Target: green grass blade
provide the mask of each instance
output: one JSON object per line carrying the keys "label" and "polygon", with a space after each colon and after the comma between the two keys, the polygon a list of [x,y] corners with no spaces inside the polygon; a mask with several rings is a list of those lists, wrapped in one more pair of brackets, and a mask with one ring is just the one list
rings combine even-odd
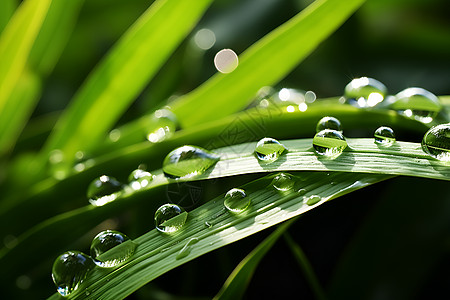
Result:
{"label": "green grass blade", "polygon": [[17,6],[17,4],[15,0],[2,0],[0,3],[0,33],[2,32],[9,20]]}
{"label": "green grass blade", "polygon": [[218,73],[204,84],[192,92],[172,103],[171,106],[182,125],[186,127],[225,116],[244,108],[262,86],[270,86],[276,83],[284,77],[345,21],[365,0],[351,0],[347,1],[333,0],[320,0],[315,2],[296,16],[270,33],[252,46],[240,56],[239,65],[232,73],[226,74]]}
{"label": "green grass blade", "polygon": [[67,161],[72,161],[76,151],[89,149],[105,136],[108,131],[118,119],[178,45],[189,32],[209,5],[212,0],[200,0],[195,2],[187,0],[174,1],[158,0],[148,9],[122,37],[116,45],[89,77],[85,83],[75,96],[71,104],[62,116],[44,149],[44,154],[53,149],[58,149],[62,150]]}
{"label": "green grass blade", "polygon": [[15,99],[12,101],[8,101],[3,109],[2,116],[0,119],[0,156],[4,155],[11,150],[25,124],[32,112],[39,97],[41,89],[41,82],[37,75],[29,71],[25,71],[17,83],[11,95],[11,99]]}
{"label": "green grass blade", "polygon": [[31,50],[49,8],[51,0],[26,0],[21,4],[0,36],[0,56],[2,59],[0,66],[0,118],[3,118],[5,107],[8,101],[16,101],[10,97],[25,68]]}
{"label": "green grass blade", "polygon": [[48,13],[44,21],[40,32],[37,37],[36,42],[33,47],[30,54],[30,68],[43,75],[47,75],[52,71],[62,52],[71,33],[84,0],[73,0],[69,1],[61,0],[52,0]]}
{"label": "green grass blade", "polygon": [[259,263],[265,255],[277,241],[296,219],[292,219],[282,224],[250,253],[242,260],[229,276],[224,285],[214,299],[241,299],[245,292],[246,288],[254,273]]}
{"label": "green grass blade", "polygon": [[[138,244],[134,256],[126,263],[119,268],[113,269],[94,269],[77,291],[73,292],[68,299],[84,299],[87,291],[92,299],[122,299],[152,280],[172,269],[204,254],[239,240],[260,231],[306,212],[330,200],[352,191],[388,178],[390,176],[343,173],[336,173],[328,175],[322,172],[315,172],[299,177],[301,187],[309,191],[304,195],[300,195],[295,189],[283,194],[271,187],[272,174],[243,186],[252,203],[245,213],[237,215],[229,213],[223,206],[223,194],[189,213],[188,218],[180,233],[172,235],[166,235],[159,232],[155,229],[134,240]],[[321,196],[321,201],[312,206],[306,205],[304,196],[317,195]],[[60,294],[56,294],[49,299],[60,299]],[[179,253],[183,249],[187,254],[180,257]],[[198,240],[194,245],[190,240],[194,238]],[[212,226],[206,226],[205,222],[209,222]],[[187,244],[191,245],[188,249],[184,248]]]}
{"label": "green grass blade", "polygon": [[314,293],[316,300],[325,300],[326,298],[325,294],[314,271],[307,258],[305,254],[298,244],[296,243],[288,232],[283,234],[285,240],[303,272],[306,279],[308,281],[309,285]]}
{"label": "green grass blade", "polygon": [[[285,171],[338,171],[349,172],[358,177],[357,173],[364,174],[370,178],[369,173],[384,175],[388,178],[392,175],[402,175],[445,180],[450,180],[450,169],[447,164],[441,163],[422,152],[420,144],[416,143],[397,142],[387,149],[376,146],[372,139],[348,139],[349,147],[340,156],[333,160],[324,159],[315,155],[311,145],[311,139],[281,141],[289,150],[276,161],[270,164],[260,164],[253,152],[254,143],[247,143],[218,149],[213,151],[221,156],[221,160],[210,171],[188,180],[200,180],[218,178],[246,174]],[[50,240],[45,244],[41,241],[55,238],[48,232],[55,232],[57,228],[66,231],[75,224],[73,231],[91,228],[104,219],[150,198],[154,198],[157,190],[172,182],[163,175],[161,170],[152,171],[155,176],[151,183],[143,189],[137,191],[131,190],[109,204],[94,208],[87,206],[76,211],[54,217],[26,232],[27,226],[16,224],[12,220],[19,218],[26,218],[35,224],[55,213],[54,203],[47,200],[52,197],[46,191],[56,191],[57,195],[67,195],[67,182],[56,185],[49,184],[36,191],[36,195],[32,202],[27,202],[23,205],[15,206],[13,210],[3,206],[0,220],[1,236],[11,235],[16,236],[21,235],[16,249],[10,250],[6,249],[0,250],[0,262],[5,269],[13,268],[20,269],[19,264],[27,264],[27,258],[23,258],[21,262],[8,266],[12,261],[8,257],[21,249],[33,248],[37,250],[54,241]],[[22,212],[24,207],[30,208],[30,204],[34,207],[48,207],[48,212],[39,215],[31,214],[26,215]],[[356,181],[351,188],[356,189],[364,186],[364,182]],[[57,235],[61,243],[64,239],[61,235]],[[151,197],[145,196],[147,192],[151,193]],[[121,156],[123,160],[126,156],[124,152]],[[56,201],[61,199],[57,196]]]}

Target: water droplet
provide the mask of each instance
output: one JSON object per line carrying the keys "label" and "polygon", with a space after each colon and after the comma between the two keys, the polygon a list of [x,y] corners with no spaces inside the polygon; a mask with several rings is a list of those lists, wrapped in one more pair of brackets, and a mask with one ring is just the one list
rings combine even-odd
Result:
{"label": "water droplet", "polygon": [[198,242],[198,238],[191,238],[186,244],[178,253],[176,257],[177,260],[187,257],[190,254],[191,250],[192,247],[190,247]]}
{"label": "water droplet", "polygon": [[141,169],[137,169],[133,171],[129,174],[128,180],[130,185],[133,189],[137,190],[146,186],[153,180],[153,176],[151,173]]}
{"label": "water droplet", "polygon": [[187,217],[188,213],[184,211],[184,209],[174,204],[164,204],[156,210],[154,218],[155,220],[156,229],[160,231],[165,233],[169,233],[177,231],[185,224]]}
{"label": "water droplet", "polygon": [[450,159],[450,123],[445,124],[441,124],[433,127],[426,132],[421,143],[423,151],[433,157],[439,160],[448,162]]}
{"label": "water droplet", "polygon": [[216,54],[214,60],[214,64],[217,70],[222,73],[230,73],[236,69],[239,63],[237,54],[234,51],[230,49],[223,49]]}
{"label": "water droplet", "polygon": [[307,192],[307,190],[302,188],[303,189],[299,189],[298,192],[299,195],[305,195]]}
{"label": "water droplet", "polygon": [[55,261],[53,265],[52,272],[52,277],[55,284],[59,293],[63,296],[67,296],[71,293],[76,290],[86,277],[87,274],[95,265],[91,257],[81,252],[77,251],[67,251],[58,257]]}
{"label": "water droplet", "polygon": [[[147,138],[150,142],[155,143],[161,142],[171,137],[174,133],[179,127],[179,123],[177,118],[175,114],[171,111],[167,109],[161,109],[155,111],[152,117],[152,124],[156,124],[156,129],[147,134]],[[155,125],[152,126],[155,128]]]}
{"label": "water droplet", "polygon": [[87,193],[88,198],[90,203],[96,206],[101,206],[105,204],[115,200],[119,195],[122,189],[122,184],[114,178],[106,175],[103,175],[98,178],[92,181],[88,188]]}
{"label": "water droplet", "polygon": [[376,79],[364,77],[353,79],[345,88],[345,92],[344,94],[347,103],[359,107],[372,107],[383,101],[383,100],[387,93],[387,89],[385,85]]}
{"label": "water droplet", "polygon": [[163,161],[163,171],[166,177],[175,179],[180,178],[186,178],[202,174],[209,168],[219,161],[220,157],[213,153],[197,146],[182,146],[170,152]]}
{"label": "water droplet", "polygon": [[[97,265],[104,268],[108,268],[116,266],[125,261],[133,255],[137,245],[124,234],[120,232],[112,230],[107,230],[99,233],[93,240],[91,244],[90,251],[92,257]],[[110,251],[110,253],[104,253],[113,248],[114,248],[114,251]]]}
{"label": "water droplet", "polygon": [[377,129],[376,130],[374,134],[375,142],[377,144],[385,146],[390,146],[396,141],[394,132],[390,127],[382,126]]}
{"label": "water droplet", "polygon": [[230,211],[234,213],[239,213],[247,209],[250,204],[250,199],[247,195],[244,190],[236,188],[233,188],[226,193],[224,201],[224,206]]}
{"label": "water droplet", "polygon": [[85,293],[86,296],[89,296],[91,294],[89,290],[86,290]]}
{"label": "water droplet", "polygon": [[212,227],[212,223],[211,225],[208,221],[205,221],[205,226],[208,226],[206,227],[211,228]]}
{"label": "water droplet", "polygon": [[316,126],[316,132],[318,132],[326,129],[335,130],[341,132],[342,132],[342,127],[340,122],[337,118],[330,116],[326,116],[319,120],[319,121]]}
{"label": "water droplet", "polygon": [[347,142],[343,136],[339,131],[326,129],[316,133],[313,139],[313,146],[316,153],[323,156],[333,159],[339,156],[344,150],[347,146]]}
{"label": "water droplet", "polygon": [[307,205],[311,206],[317,203],[322,200],[322,197],[318,195],[312,195],[308,197],[305,197],[304,201],[305,200]]}
{"label": "water droplet", "polygon": [[279,173],[273,178],[272,183],[271,183],[274,188],[280,191],[286,191],[291,190],[294,186],[295,182],[292,176],[292,175],[285,173]]}
{"label": "water droplet", "polygon": [[399,113],[424,123],[430,123],[437,115],[442,108],[442,105],[439,100],[435,95],[430,92],[426,90],[421,88],[414,87],[412,88],[408,88],[398,93],[394,98],[389,106],[391,109],[395,110]]}
{"label": "water droplet", "polygon": [[275,139],[266,137],[266,138],[261,139],[257,144],[255,150],[255,154],[258,159],[262,162],[269,163],[276,161],[285,150],[287,150],[285,146]]}

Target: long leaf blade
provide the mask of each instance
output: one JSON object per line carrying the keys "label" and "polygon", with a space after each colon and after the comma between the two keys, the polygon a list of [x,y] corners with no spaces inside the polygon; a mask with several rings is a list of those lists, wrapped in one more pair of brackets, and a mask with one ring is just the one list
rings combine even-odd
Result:
{"label": "long leaf blade", "polygon": [[[170,104],[183,126],[189,126],[216,119],[237,111],[243,108],[262,86],[269,86],[274,84],[285,76],[348,18],[366,0],[352,0],[348,1],[332,0],[320,0],[315,2],[292,19],[276,29],[249,48],[240,58],[239,66],[230,74],[217,74],[204,84],[189,94]],[[205,106],[205,99],[211,99]]]}
{"label": "long leaf blade", "polygon": [[89,149],[94,144],[105,136],[106,131],[113,125],[159,68],[182,40],[198,20],[212,0],[201,0],[193,2],[188,0],[173,1],[157,0],[127,32],[90,76],[74,98],[70,106],[61,118],[44,149],[44,154],[54,149],[59,149],[65,154],[65,158],[69,161],[74,160],[73,156],[76,151]]}
{"label": "long leaf blade", "polygon": [[11,94],[16,86],[25,68],[31,50],[51,3],[51,0],[28,0],[23,2],[11,19],[7,26],[2,33],[0,37],[0,56],[2,59],[0,66],[0,118],[3,117],[5,107],[8,101],[16,101],[11,98]]}

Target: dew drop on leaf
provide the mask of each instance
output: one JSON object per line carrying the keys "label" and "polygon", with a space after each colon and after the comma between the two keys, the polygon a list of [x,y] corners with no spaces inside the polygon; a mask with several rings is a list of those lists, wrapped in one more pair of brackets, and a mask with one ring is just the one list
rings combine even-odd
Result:
{"label": "dew drop on leaf", "polygon": [[173,204],[164,204],[156,210],[154,218],[155,222],[156,229],[162,232],[166,233],[170,233],[178,231],[185,224],[187,217],[187,212],[182,208],[177,205]]}
{"label": "dew drop on leaf", "polygon": [[379,81],[375,79],[366,77],[362,77],[353,79],[345,88],[344,96],[345,98],[345,102],[360,108],[369,107],[373,107],[379,103],[383,101],[387,93],[387,89],[385,85]]}
{"label": "dew drop on leaf", "polygon": [[249,207],[250,203],[250,199],[247,195],[243,189],[235,188],[233,188],[226,193],[224,200],[224,204],[225,208],[231,212],[235,213],[239,213],[244,211]]}
{"label": "dew drop on leaf", "polygon": [[400,92],[393,98],[392,102],[388,107],[392,109],[405,116],[419,121],[423,123],[430,123],[437,115],[442,108],[442,105],[439,99],[432,93],[422,88],[412,87],[413,88],[408,88]]}
{"label": "dew drop on leaf", "polygon": [[292,176],[292,175],[285,173],[279,173],[273,178],[272,183],[271,183],[274,188],[280,191],[287,191],[291,190],[294,186],[295,182]]}
{"label": "dew drop on leaf", "polygon": [[374,142],[379,145],[386,146],[391,146],[396,140],[394,131],[389,127],[384,126],[378,127],[374,133]]}
{"label": "dew drop on leaf", "polygon": [[[136,246],[137,245],[124,234],[118,231],[111,230],[107,230],[99,233],[93,240],[91,244],[90,251],[92,257],[97,265],[104,268],[107,268],[116,266],[130,258],[134,253]],[[114,247],[114,251],[107,253],[108,250],[112,249]]]}
{"label": "dew drop on leaf", "polygon": [[192,249],[192,245],[196,244],[198,242],[198,238],[191,238],[178,253],[176,257],[177,260],[187,257],[190,253]]}
{"label": "dew drop on leaf", "polygon": [[344,150],[347,146],[347,142],[341,132],[334,130],[327,129],[317,132],[313,139],[313,148],[317,154],[328,158],[333,159],[339,156]]}
{"label": "dew drop on leaf", "polygon": [[55,284],[58,292],[63,296],[67,296],[77,289],[84,280],[87,274],[95,265],[91,257],[81,252],[77,251],[67,251],[59,256],[55,261],[52,268],[52,277]]}
{"label": "dew drop on leaf", "polygon": [[330,116],[326,116],[319,120],[319,121],[316,126],[316,132],[318,132],[327,129],[334,130],[342,132],[342,128],[341,123],[337,118]]}
{"label": "dew drop on leaf", "polygon": [[161,109],[155,111],[152,117],[152,124],[157,124],[152,128],[156,128],[147,134],[147,138],[150,142],[155,143],[161,142],[168,138],[169,138],[173,135],[175,131],[179,129],[179,123],[177,118],[175,114],[171,111],[167,109]]}
{"label": "dew drop on leaf", "polygon": [[310,206],[315,204],[322,200],[322,197],[318,195],[312,195],[310,196],[305,198],[306,204]]}
{"label": "dew drop on leaf", "polygon": [[174,179],[191,177],[202,174],[209,168],[216,164],[221,157],[213,153],[200,147],[187,145],[175,149],[167,155],[163,162],[163,171],[166,177]]}
{"label": "dew drop on leaf", "polygon": [[421,143],[423,151],[429,155],[441,161],[450,162],[450,123],[447,123],[434,126],[426,132],[423,138]]}
{"label": "dew drop on leaf", "polygon": [[275,139],[266,137],[266,138],[261,139],[257,144],[255,148],[255,154],[259,161],[266,163],[270,163],[276,161],[286,149],[285,146]]}
{"label": "dew drop on leaf", "polygon": [[132,171],[129,176],[128,178],[129,184],[133,189],[137,190],[146,186],[153,180],[153,176],[151,173],[141,169],[137,169],[133,171]]}
{"label": "dew drop on leaf", "polygon": [[88,188],[87,192],[87,196],[90,203],[96,206],[101,206],[114,200],[118,197],[122,189],[122,184],[112,177],[103,175],[98,178],[92,181]]}

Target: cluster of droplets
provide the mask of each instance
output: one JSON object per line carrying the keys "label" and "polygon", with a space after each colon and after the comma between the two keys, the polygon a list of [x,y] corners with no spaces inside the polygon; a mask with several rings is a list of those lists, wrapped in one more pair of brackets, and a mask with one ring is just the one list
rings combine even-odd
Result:
{"label": "cluster of droplets", "polygon": [[89,273],[96,265],[103,268],[111,268],[119,265],[126,261],[134,254],[137,244],[131,240],[124,234],[118,231],[112,230],[107,230],[99,233],[92,241],[90,249],[90,256],[79,251],[68,251],[58,256],[54,262],[52,269],[52,278],[59,294],[66,297],[79,288],[79,287],[87,277]]}
{"label": "cluster of droplets", "polygon": [[408,88],[401,91],[395,95],[388,95],[386,86],[376,79],[365,77],[353,79],[345,88],[343,102],[353,105],[360,108],[385,108],[393,110],[404,116],[427,124],[431,122],[437,117],[443,106],[437,97],[432,93],[422,88],[414,87]]}

